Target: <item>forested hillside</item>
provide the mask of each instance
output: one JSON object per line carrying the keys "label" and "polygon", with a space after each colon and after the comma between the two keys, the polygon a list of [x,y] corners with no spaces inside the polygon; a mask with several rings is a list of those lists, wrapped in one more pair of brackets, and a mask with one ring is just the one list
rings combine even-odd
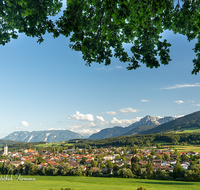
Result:
{"label": "forested hillside", "polygon": [[180,130],[179,131],[187,129],[200,129],[200,111],[198,111],[180,118],[177,118],[177,119],[167,123],[165,123],[156,127],[152,129],[141,132],[141,134],[145,134],[160,133],[176,131]]}

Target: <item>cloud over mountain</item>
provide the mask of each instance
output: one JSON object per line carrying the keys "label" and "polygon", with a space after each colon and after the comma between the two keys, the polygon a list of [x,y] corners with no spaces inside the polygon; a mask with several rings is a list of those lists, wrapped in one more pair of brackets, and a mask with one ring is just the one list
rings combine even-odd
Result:
{"label": "cloud over mountain", "polygon": [[92,114],[85,114],[85,115],[81,113],[78,111],[77,110],[75,115],[72,115],[67,118],[70,119],[85,121],[94,121],[94,118]]}

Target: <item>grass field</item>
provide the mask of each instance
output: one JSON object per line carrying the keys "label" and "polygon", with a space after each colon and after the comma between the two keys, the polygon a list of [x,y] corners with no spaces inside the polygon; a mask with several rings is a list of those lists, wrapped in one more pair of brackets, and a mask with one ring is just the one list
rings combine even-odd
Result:
{"label": "grass field", "polygon": [[[37,147],[62,147],[61,144],[62,143],[49,143],[47,144],[42,144],[34,145]],[[73,146],[73,144],[63,144],[63,146]]]}
{"label": "grass field", "polygon": [[179,151],[185,151],[183,152],[187,151],[185,152],[190,151],[195,151],[200,152],[200,147],[198,146],[193,145],[195,146],[174,146],[173,144],[174,148],[172,149],[177,149]]}
{"label": "grass field", "polygon": [[[0,181],[0,189],[5,190],[18,190],[16,189],[25,190],[50,190],[51,187],[54,190],[60,190],[63,186],[63,188],[70,187],[75,189],[73,190],[137,190],[137,188],[141,186],[145,187],[149,190],[161,190],[159,189],[166,190],[200,190],[200,183],[198,182],[167,181],[159,180],[134,179],[116,178],[91,177],[84,177],[62,176],[34,176],[36,178],[36,181]],[[22,176],[22,178],[29,177],[27,176]],[[33,176],[29,176],[32,178]]]}
{"label": "grass field", "polygon": [[181,128],[183,129],[180,129],[184,131],[179,131],[175,133],[191,133],[195,132],[200,131],[200,128],[192,127],[190,128]]}

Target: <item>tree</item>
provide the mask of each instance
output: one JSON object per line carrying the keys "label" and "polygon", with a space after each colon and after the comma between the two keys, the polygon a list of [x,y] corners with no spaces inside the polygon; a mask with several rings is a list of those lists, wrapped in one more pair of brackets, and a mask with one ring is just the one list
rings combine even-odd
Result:
{"label": "tree", "polygon": [[82,157],[82,161],[81,159],[80,164],[84,164],[85,162],[88,158],[86,157]]}
{"label": "tree", "polygon": [[106,163],[106,167],[109,168],[113,168],[113,165],[111,161],[107,161]]}
{"label": "tree", "polygon": [[46,31],[50,32],[50,28],[52,29],[54,25],[52,20],[49,19],[48,16],[53,16],[60,11],[62,4],[59,0],[43,0],[42,2],[39,0],[35,0],[31,1],[27,0],[3,0],[5,1],[0,1],[0,21],[1,25],[0,32],[0,44],[4,45],[9,42],[11,38],[16,39],[18,38],[17,32],[21,33],[25,33],[27,36],[38,37],[38,42],[42,43],[43,39],[42,36]]}
{"label": "tree", "polygon": [[169,160],[170,159],[170,155],[168,154],[164,154],[164,160]]}
{"label": "tree", "polygon": [[124,169],[119,169],[118,173],[117,171],[118,176],[124,177],[127,178],[133,178],[134,176],[131,170],[126,168],[122,168]]}
{"label": "tree", "polygon": [[90,145],[88,150],[90,154],[93,153],[93,150]]}
{"label": "tree", "polygon": [[36,163],[37,161],[37,164],[44,163],[46,163],[46,161],[42,156],[38,156],[35,160]]}
{"label": "tree", "polygon": [[9,163],[7,163],[5,168],[6,172],[6,174],[13,174],[15,169],[15,166],[13,164]]}
{"label": "tree", "polygon": [[91,166],[93,167],[97,167],[98,163],[99,162],[95,161],[91,160]]}
{"label": "tree", "polygon": [[194,171],[194,172],[199,174],[200,172],[200,164],[196,164],[192,167],[192,171]]}
{"label": "tree", "polygon": [[119,167],[118,165],[114,165],[113,167],[113,171],[118,171]]}
{"label": "tree", "polygon": [[148,173],[151,173],[153,171],[152,162],[151,164],[150,159],[147,164],[147,169]]}
{"label": "tree", "polygon": [[14,157],[13,156],[12,161],[19,161],[20,160],[19,157]]}
{"label": "tree", "polygon": [[189,170],[188,175],[187,173],[187,178],[191,181],[199,181],[200,179],[200,164],[195,164],[192,168],[192,170]]}
{"label": "tree", "polygon": [[105,167],[106,166],[102,163],[101,162],[99,167],[101,168],[101,169]]}
{"label": "tree", "polygon": [[148,155],[148,157],[151,161],[153,158],[153,157],[150,153],[150,155]]}
{"label": "tree", "polygon": [[32,167],[33,164],[29,161],[25,161],[23,169],[23,174],[28,175],[30,175],[32,172],[31,173]]}
{"label": "tree", "polygon": [[180,156],[182,161],[187,160],[189,157],[185,154],[181,154],[181,156]]}
{"label": "tree", "polygon": [[151,153],[151,155],[156,155],[156,154],[155,150],[152,150]]}
{"label": "tree", "polygon": [[179,154],[179,153],[177,149],[176,148],[174,154],[180,155]]}
{"label": "tree", "polygon": [[140,168],[138,162],[134,163],[134,161],[131,166],[132,173],[136,175],[139,175],[140,171]]}
{"label": "tree", "polygon": [[[181,8],[179,2],[174,6],[174,0],[166,0],[142,1],[120,0],[116,1],[112,0],[67,0],[67,4],[66,9],[61,17],[57,21],[53,22],[48,16],[54,15],[61,9],[61,2],[58,0],[43,0],[41,4],[39,0],[6,0],[0,2],[1,33],[0,44],[4,45],[12,38],[17,38],[17,32],[24,33],[28,36],[37,37],[40,44],[43,40],[42,36],[47,32],[52,32],[54,37],[58,37],[60,34],[70,38],[70,47],[76,51],[81,51],[84,59],[87,65],[91,66],[92,62],[102,63],[109,65],[113,56],[117,58],[122,62],[128,63],[127,69],[130,70],[139,68],[143,62],[149,68],[158,68],[161,64],[166,65],[171,61],[169,53],[171,44],[165,39],[161,40],[161,35],[164,30],[170,30],[178,34],[186,35],[188,40],[190,41],[196,38],[197,42],[193,50],[196,54],[197,58],[193,59],[194,68],[191,74],[197,74],[200,70],[200,43],[199,22],[200,24],[199,12],[200,2],[192,0],[180,0],[184,3]],[[132,43],[131,51],[131,55],[128,54],[123,46],[124,43]]]}
{"label": "tree", "polygon": [[130,168],[130,165],[126,163],[124,163],[124,165],[120,168]]}
{"label": "tree", "polygon": [[77,176],[81,176],[84,171],[84,167],[82,166],[78,166],[75,171],[75,175]]}
{"label": "tree", "polygon": [[4,163],[2,162],[0,162],[0,174],[3,174],[4,172]]}
{"label": "tree", "polygon": [[183,168],[179,162],[177,162],[173,170],[173,175],[174,179],[179,178],[184,178],[185,176],[185,169]]}
{"label": "tree", "polygon": [[61,172],[62,175],[66,175],[70,170],[70,165],[66,163],[66,165],[65,163],[62,167]]}
{"label": "tree", "polygon": [[162,159],[162,157],[163,156],[159,155],[155,158],[158,159]]}
{"label": "tree", "polygon": [[[174,7],[174,0],[166,0],[162,1],[158,0],[150,1],[125,1],[121,0],[117,1],[102,0],[104,1],[94,0],[81,1],[79,0],[70,0],[68,2],[66,10],[56,23],[58,28],[54,31],[54,36],[56,37],[62,34],[67,37],[72,34],[70,40],[73,44],[69,46],[76,51],[81,51],[86,64],[90,66],[92,62],[104,63],[108,66],[111,62],[111,58],[113,55],[121,61],[129,63],[127,69],[130,70],[140,68],[140,63],[144,63],[147,67],[156,68],[162,64],[167,65],[171,60],[169,54],[169,47],[172,45],[165,40],[167,39],[161,40],[161,33],[165,30],[171,30],[175,33],[186,35],[189,41],[197,37],[198,41],[194,49],[194,50],[198,58],[193,60],[194,64],[194,69],[191,73],[196,74],[200,69],[200,57],[199,53],[200,39],[198,22],[199,24],[198,9],[200,5],[199,1],[193,1],[191,0],[183,1],[183,6],[180,7],[179,3]],[[123,43],[131,43],[135,44],[130,49],[133,54],[130,57],[123,47]]]}

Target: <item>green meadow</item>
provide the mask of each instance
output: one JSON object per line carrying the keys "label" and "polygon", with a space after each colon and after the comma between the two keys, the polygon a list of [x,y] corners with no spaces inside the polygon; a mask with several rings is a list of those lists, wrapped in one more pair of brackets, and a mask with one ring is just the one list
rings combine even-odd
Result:
{"label": "green meadow", "polygon": [[31,178],[35,177],[37,181],[0,181],[0,189],[5,190],[14,190],[18,189],[23,190],[50,190],[51,188],[54,190],[59,190],[63,187],[64,188],[70,187],[75,189],[73,190],[137,190],[137,188],[141,186],[145,187],[149,190],[161,190],[159,189],[166,190],[200,190],[200,182],[193,182],[173,181],[155,180],[143,179],[121,178],[115,178],[93,177],[85,177],[63,176],[22,176],[22,178],[26,178],[30,177]]}
{"label": "green meadow", "polygon": [[175,133],[188,133],[199,132],[200,130],[200,128],[195,127],[191,127],[189,128],[181,128],[183,129],[180,129],[184,131],[179,131]]}
{"label": "green meadow", "polygon": [[177,145],[179,146],[174,146],[173,150],[174,148],[181,152],[184,151],[182,152],[195,151],[200,152],[200,148],[198,144],[198,146],[195,145],[191,146],[193,145],[189,146],[181,146]]}
{"label": "green meadow", "polygon": [[35,145],[35,147],[56,147],[69,146],[73,146],[73,144],[68,144],[58,143],[54,142],[56,143],[41,144]]}

